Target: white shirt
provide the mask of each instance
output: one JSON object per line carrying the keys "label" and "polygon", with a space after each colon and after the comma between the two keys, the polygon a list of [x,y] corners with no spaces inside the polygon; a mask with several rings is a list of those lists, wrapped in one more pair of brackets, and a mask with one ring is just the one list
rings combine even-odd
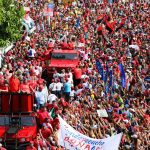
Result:
{"label": "white shirt", "polygon": [[73,90],[71,90],[70,95],[72,97],[74,97],[75,93],[75,91]]}
{"label": "white shirt", "polygon": [[36,69],[34,71],[37,76],[38,76],[40,72],[38,71],[40,70]]}
{"label": "white shirt", "polygon": [[53,78],[59,78],[59,73],[54,73],[53,76]]}
{"label": "white shirt", "polygon": [[48,96],[48,91],[47,86],[45,86],[42,91],[44,93],[46,102],[47,102]]}
{"label": "white shirt", "polygon": [[61,91],[61,90],[63,86],[64,85],[60,82],[58,82],[57,84],[56,82],[56,87],[57,91]]}
{"label": "white shirt", "polygon": [[36,91],[35,94],[36,99],[39,105],[40,104],[45,104],[46,100],[45,99],[45,95],[42,91],[40,92],[41,91]]}
{"label": "white shirt", "polygon": [[86,88],[88,88],[88,83],[86,81],[84,84],[83,82],[83,87]]}
{"label": "white shirt", "polygon": [[50,94],[48,97],[48,101],[49,99],[51,105],[52,101],[55,101],[57,98],[58,97],[54,94]]}
{"label": "white shirt", "polygon": [[52,83],[49,85],[49,89],[53,90],[51,91],[56,91],[56,84],[58,83]]}
{"label": "white shirt", "polygon": [[42,74],[42,67],[41,66],[37,66],[37,68],[40,74]]}

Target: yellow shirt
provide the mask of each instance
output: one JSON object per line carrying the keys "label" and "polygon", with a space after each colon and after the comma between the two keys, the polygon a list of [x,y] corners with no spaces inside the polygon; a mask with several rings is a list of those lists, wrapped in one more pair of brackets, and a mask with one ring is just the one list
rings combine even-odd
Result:
{"label": "yellow shirt", "polygon": [[95,98],[94,94],[91,94],[92,101],[93,100],[95,100]]}

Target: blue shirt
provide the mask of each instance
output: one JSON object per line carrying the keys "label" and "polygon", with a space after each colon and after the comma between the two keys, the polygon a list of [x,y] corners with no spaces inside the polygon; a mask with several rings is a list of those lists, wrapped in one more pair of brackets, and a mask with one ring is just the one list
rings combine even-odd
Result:
{"label": "blue shirt", "polygon": [[67,82],[64,84],[64,92],[71,92],[71,84]]}

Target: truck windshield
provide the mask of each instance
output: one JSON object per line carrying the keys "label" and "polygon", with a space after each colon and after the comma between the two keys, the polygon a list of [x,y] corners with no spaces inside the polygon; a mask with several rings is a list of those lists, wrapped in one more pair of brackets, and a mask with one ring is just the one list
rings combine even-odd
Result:
{"label": "truck windshield", "polygon": [[21,118],[21,125],[24,126],[34,126],[36,122],[35,123],[35,118],[30,116],[24,116],[22,117]]}
{"label": "truck windshield", "polygon": [[52,53],[52,54],[51,58],[54,59],[62,59],[69,60],[73,60],[77,59],[77,53]]}
{"label": "truck windshield", "polygon": [[9,117],[7,116],[0,116],[0,126],[5,126],[9,125]]}
{"label": "truck windshield", "polygon": [[[35,118],[31,116],[21,116],[20,122],[21,120],[21,126],[34,126],[36,123]],[[0,126],[7,126],[11,124],[11,118],[8,116],[0,116]],[[18,123],[17,122],[19,123],[19,117],[17,118],[18,117],[14,118],[17,120],[14,122]]]}

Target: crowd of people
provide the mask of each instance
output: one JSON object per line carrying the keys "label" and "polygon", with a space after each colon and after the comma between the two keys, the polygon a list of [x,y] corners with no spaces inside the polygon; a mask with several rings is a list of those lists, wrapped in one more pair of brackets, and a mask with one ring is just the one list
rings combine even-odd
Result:
{"label": "crowd of people", "polygon": [[[38,119],[39,129],[36,139],[30,142],[30,146],[26,149],[45,149],[60,150],[65,149],[57,143],[57,132],[59,128],[58,114],[69,124],[78,131],[83,134],[96,139],[101,139],[109,137],[119,133],[123,132],[121,143],[119,149],[122,150],[128,149],[133,150],[146,150],[150,149],[150,119],[149,102],[150,88],[149,71],[150,67],[149,62],[150,58],[149,43],[150,28],[149,19],[149,0],[116,0],[112,1],[108,0],[76,0],[72,2],[63,4],[61,0],[54,1],[54,13],[50,20],[44,15],[43,11],[51,1],[47,0],[19,0],[20,5],[31,8],[29,14],[34,21],[36,29],[32,34],[24,32],[21,40],[16,42],[14,48],[11,49],[3,59],[3,64],[0,70],[0,91],[5,92],[11,92],[34,93],[36,102],[36,114]],[[44,57],[50,49],[68,49],[75,49],[80,52],[80,60],[77,67],[82,71],[81,79],[79,84],[75,83],[71,69],[63,70],[59,71],[55,69],[52,79],[49,84],[47,77],[43,77],[42,73],[46,65]],[[119,67],[119,63],[123,65],[125,74],[125,83],[123,86],[121,78],[122,72]],[[99,117],[96,110],[106,110],[108,117]],[[101,64],[101,70],[97,67],[97,62]]]}

